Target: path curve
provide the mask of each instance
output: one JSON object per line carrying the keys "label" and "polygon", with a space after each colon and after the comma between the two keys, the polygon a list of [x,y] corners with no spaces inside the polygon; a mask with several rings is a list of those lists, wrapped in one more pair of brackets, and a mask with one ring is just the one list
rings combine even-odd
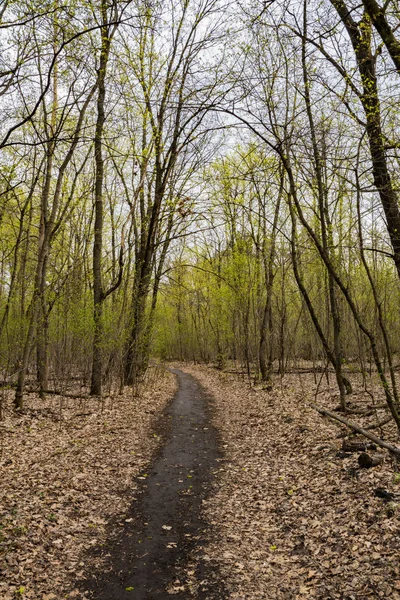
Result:
{"label": "path curve", "polygon": [[[142,493],[140,500],[132,505],[129,517],[119,538],[103,551],[109,555],[107,562],[110,568],[103,574],[96,574],[86,588],[96,600],[165,600],[169,597],[176,599],[190,598],[187,589],[179,591],[181,582],[175,583],[186,563],[190,552],[202,544],[204,536],[204,524],[199,517],[202,501],[210,491],[214,473],[218,466],[219,455],[216,432],[209,422],[209,406],[210,398],[194,377],[177,369],[170,369],[178,377],[179,389],[163,417],[163,424],[169,431],[166,443],[144,479],[139,480]],[[224,594],[217,584],[216,573],[207,573],[208,566],[200,562],[197,575],[204,582],[193,597],[223,600]],[[175,587],[175,592],[171,597],[169,593]]]}

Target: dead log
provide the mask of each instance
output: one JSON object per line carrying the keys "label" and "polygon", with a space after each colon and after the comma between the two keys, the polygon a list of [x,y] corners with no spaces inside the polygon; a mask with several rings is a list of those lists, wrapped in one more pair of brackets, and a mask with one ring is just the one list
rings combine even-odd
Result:
{"label": "dead log", "polygon": [[0,388],[11,389],[16,387],[17,385],[17,383],[12,381],[0,381]]}
{"label": "dead log", "polygon": [[370,442],[361,440],[343,440],[342,445],[342,451],[347,452],[357,452],[369,450],[376,450],[377,447],[375,443]]}
{"label": "dead log", "polygon": [[380,454],[371,455],[365,452],[363,452],[359,455],[358,460],[359,466],[362,468],[366,468],[366,469],[374,467],[379,465],[383,463],[383,456]]}
{"label": "dead log", "polygon": [[379,438],[373,434],[353,423],[349,421],[343,417],[326,409],[322,408],[318,406],[313,403],[309,403],[310,406],[316,410],[321,414],[342,423],[351,429],[362,435],[376,444],[376,445],[386,449],[393,453],[397,458],[400,458],[400,448],[393,445]]}

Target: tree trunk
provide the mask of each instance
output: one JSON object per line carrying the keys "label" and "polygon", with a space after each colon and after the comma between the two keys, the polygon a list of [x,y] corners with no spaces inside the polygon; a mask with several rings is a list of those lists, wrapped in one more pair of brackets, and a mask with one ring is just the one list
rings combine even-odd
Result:
{"label": "tree trunk", "polygon": [[274,278],[274,264],[276,253],[276,241],[278,221],[283,191],[284,179],[284,173],[282,168],[280,168],[280,182],[278,195],[274,213],[274,217],[271,235],[271,243],[269,251],[268,258],[265,255],[265,247],[263,252],[264,258],[266,293],[266,299],[261,326],[259,349],[259,364],[262,382],[269,383],[271,378],[273,362],[273,345],[272,341],[273,329],[272,306],[272,297]]}
{"label": "tree trunk", "polygon": [[387,1],[385,4],[385,8],[381,8],[375,0],[362,0],[365,8],[369,15],[374,26],[379,33],[392,59],[399,74],[400,74],[400,42],[397,40],[391,27],[385,16],[385,11],[388,5]]}
{"label": "tree trunk", "polygon": [[[280,156],[288,176],[290,188],[290,196],[293,200],[300,220],[314,244],[327,269],[332,275],[337,285],[346,301],[355,321],[362,332],[369,340],[371,351],[377,371],[388,406],[396,423],[398,429],[400,432],[400,416],[397,404],[394,399],[380,359],[375,337],[365,324],[360,315],[358,310],[348,289],[344,284],[322,246],[318,237],[306,219],[297,195],[297,190],[296,183],[291,165],[289,154],[281,152]],[[294,213],[292,208],[292,225],[294,222]],[[289,208],[291,204],[289,201]]]}
{"label": "tree trunk", "polygon": [[[327,256],[332,260],[332,250],[330,242],[329,229],[329,217],[327,193],[323,175],[324,163],[317,139],[310,95],[310,85],[306,61],[307,14],[307,0],[304,1],[303,16],[302,59],[304,90],[304,95],[310,130],[314,161],[314,169],[317,182],[317,190],[322,242],[323,249]],[[335,373],[340,395],[340,403],[343,411],[346,411],[346,402],[345,398],[346,392],[342,374],[342,359],[341,326],[340,317],[336,295],[335,282],[331,272],[327,271],[328,279],[329,301],[332,320],[334,341],[333,345],[334,363]]]}
{"label": "tree trunk", "polygon": [[261,381],[264,383],[269,383],[271,379],[272,369],[272,292],[272,281],[267,283],[267,298],[266,298],[261,326],[261,331],[259,347],[259,364],[261,376]]}
{"label": "tree trunk", "polygon": [[101,397],[102,391],[102,356],[103,324],[102,320],[104,295],[102,277],[103,216],[103,195],[104,161],[102,150],[105,119],[105,102],[106,92],[105,83],[107,67],[111,43],[109,36],[109,28],[107,24],[107,1],[101,0],[101,44],[100,61],[97,81],[98,89],[96,126],[94,143],[95,165],[95,212],[93,258],[93,293],[94,309],[93,313],[94,323],[93,350],[90,394]]}
{"label": "tree trunk", "polygon": [[35,328],[39,330],[37,321],[40,309],[40,305],[43,294],[43,272],[45,268],[46,258],[48,250],[49,239],[48,224],[48,206],[50,191],[54,153],[54,143],[48,141],[46,161],[46,172],[45,179],[41,196],[41,207],[38,246],[38,255],[37,260],[33,294],[29,310],[29,323],[19,367],[19,371],[14,404],[17,409],[23,408],[23,395],[30,354],[35,332]]}
{"label": "tree trunk", "polygon": [[393,250],[393,257],[399,279],[400,277],[400,212],[397,194],[392,183],[388,166],[382,128],[382,121],[376,74],[376,57],[371,48],[371,21],[369,15],[365,13],[362,20],[359,24],[354,20],[349,9],[342,0],[330,0],[337,12],[349,35],[354,51],[363,86],[363,92],[360,96],[367,122],[366,129],[371,157],[374,184],[380,196],[381,204],[385,214],[387,228]]}

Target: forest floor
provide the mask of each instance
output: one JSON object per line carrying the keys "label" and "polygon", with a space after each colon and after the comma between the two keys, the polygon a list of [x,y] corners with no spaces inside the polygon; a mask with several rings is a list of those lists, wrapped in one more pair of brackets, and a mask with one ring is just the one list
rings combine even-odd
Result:
{"label": "forest floor", "polygon": [[[307,404],[318,391],[317,403],[330,409],[339,403],[336,390],[325,381],[316,381],[313,375],[287,375],[281,382],[278,378],[271,392],[253,388],[235,375],[197,366],[184,369],[196,377],[214,398],[213,425],[218,429],[224,459],[218,474],[218,490],[204,505],[203,518],[208,525],[208,543],[197,549],[181,578],[189,594],[199,586],[192,576],[200,559],[221,575],[229,600],[300,600],[304,598],[353,600],[400,599],[400,474],[388,453],[383,464],[372,469],[358,469],[357,454],[346,454],[340,451],[342,440],[338,436],[347,428],[321,416]],[[351,398],[357,408],[371,404],[371,396],[362,391],[361,380],[357,390],[357,376],[351,376],[356,392]],[[349,419],[365,425],[375,419],[353,415]],[[380,488],[392,494],[389,503],[375,494]],[[383,434],[386,438],[396,442],[395,432],[389,427]],[[375,390],[377,402],[382,403],[381,393]],[[381,420],[387,413],[383,410],[377,413]]]}
{"label": "forest floor", "polygon": [[[167,373],[135,399],[129,392],[102,403],[85,400],[81,405],[74,399],[50,397],[43,401],[29,394],[23,414],[14,415],[9,401],[0,428],[1,441],[0,468],[0,599],[60,600],[67,598],[115,599],[160,600],[172,597],[181,600],[300,600],[307,598],[334,600],[400,599],[400,472],[387,452],[383,464],[368,470],[358,468],[357,453],[348,454],[341,452],[343,426],[320,416],[307,402],[312,401],[331,409],[339,403],[333,383],[310,374],[290,374],[276,381],[269,392],[253,386],[235,374],[199,366],[179,365],[180,392],[176,393],[176,378]],[[358,375],[351,376],[355,391],[350,402],[359,409],[371,404],[371,390],[378,404],[382,402],[381,394],[371,381],[369,393],[364,392]],[[376,415],[348,417],[363,426],[386,417],[385,409],[377,409]],[[395,431],[389,424],[376,433],[396,443]]]}
{"label": "forest floor", "polygon": [[57,396],[48,396],[44,401],[34,394],[26,395],[24,411],[17,415],[12,408],[12,391],[5,395],[4,421],[0,421],[0,600],[21,598],[40,600],[56,600],[85,597],[77,583],[86,578],[98,563],[98,559],[90,550],[94,548],[101,548],[108,538],[108,525],[123,526],[133,499],[140,486],[140,476],[145,471],[164,439],[159,424],[160,416],[176,391],[176,380],[172,374],[161,370],[156,381],[150,381],[139,397],[133,397],[130,389],[126,388],[124,394],[107,398],[101,403],[95,399],[80,400]]}

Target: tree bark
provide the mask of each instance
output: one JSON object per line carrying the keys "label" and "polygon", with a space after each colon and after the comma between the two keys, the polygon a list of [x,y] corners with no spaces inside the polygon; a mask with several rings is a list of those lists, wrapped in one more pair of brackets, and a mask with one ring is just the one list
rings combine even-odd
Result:
{"label": "tree bark", "polygon": [[95,211],[93,257],[93,295],[94,309],[93,313],[94,323],[93,350],[90,394],[101,397],[102,391],[102,354],[103,322],[102,324],[104,294],[102,276],[103,217],[103,196],[104,160],[102,152],[105,117],[105,104],[106,90],[105,85],[107,66],[110,52],[111,42],[109,35],[109,27],[107,23],[107,1],[101,0],[101,43],[100,58],[97,81],[98,90],[97,105],[97,117],[94,143],[95,165]]}
{"label": "tree bark", "polygon": [[[304,94],[307,114],[310,127],[311,140],[314,160],[314,170],[317,183],[317,190],[320,222],[321,228],[322,245],[327,256],[332,260],[332,250],[329,232],[329,217],[327,196],[327,192],[323,177],[323,161],[320,149],[318,145],[310,95],[310,84],[306,61],[307,14],[307,0],[305,0],[303,7],[302,63],[304,87]],[[342,369],[343,353],[341,339],[341,321],[337,299],[335,282],[332,274],[328,271],[327,275],[328,279],[329,301],[333,328],[333,352],[335,360],[334,364],[336,379],[338,385],[342,410],[346,412],[346,387],[343,380]]]}
{"label": "tree bark", "polygon": [[393,250],[393,258],[399,279],[400,277],[400,212],[397,194],[393,186],[388,167],[382,127],[381,112],[376,73],[376,57],[371,48],[371,18],[365,12],[362,20],[359,25],[353,18],[349,9],[343,0],[330,0],[346,29],[350,38],[354,51],[359,72],[362,80],[363,92],[360,96],[366,118],[366,130],[372,162],[372,169],[374,184],[378,192],[385,215],[387,228]]}
{"label": "tree bark", "polygon": [[395,36],[391,27],[385,16],[385,9],[379,6],[376,0],[362,0],[365,8],[370,17],[372,22],[382,39],[388,51],[399,74],[400,74],[400,43]]}

